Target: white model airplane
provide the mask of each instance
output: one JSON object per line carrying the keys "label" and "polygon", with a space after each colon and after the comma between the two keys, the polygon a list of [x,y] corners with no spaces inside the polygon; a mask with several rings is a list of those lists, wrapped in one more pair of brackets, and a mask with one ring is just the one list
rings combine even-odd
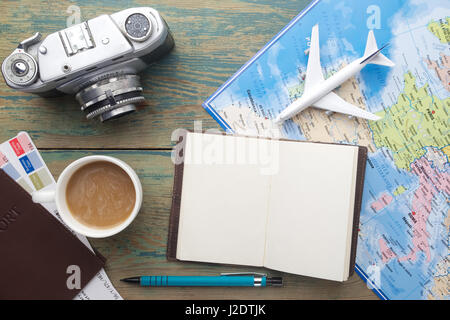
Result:
{"label": "white model airplane", "polygon": [[327,79],[324,79],[320,62],[319,35],[319,28],[316,24],[312,30],[311,43],[305,81],[304,92],[302,96],[291,104],[279,114],[275,121],[276,123],[280,123],[292,117],[310,106],[330,111],[373,120],[379,120],[379,117],[356,106],[345,101],[332,91],[361,70],[366,64],[377,64],[391,67],[395,64],[380,52],[385,46],[378,49],[372,29],[369,32],[364,54],[361,58],[357,59]]}

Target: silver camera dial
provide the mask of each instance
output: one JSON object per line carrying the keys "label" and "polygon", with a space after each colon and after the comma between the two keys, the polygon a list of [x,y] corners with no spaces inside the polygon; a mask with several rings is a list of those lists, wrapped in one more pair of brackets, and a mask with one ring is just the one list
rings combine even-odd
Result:
{"label": "silver camera dial", "polygon": [[9,56],[5,62],[3,66],[3,74],[12,82],[17,85],[23,86],[28,85],[32,83],[36,80],[38,72],[37,71],[37,65],[36,61],[30,54],[26,53],[21,50],[17,50],[17,51]]}
{"label": "silver camera dial", "polygon": [[127,17],[124,24],[124,28],[128,37],[133,40],[141,42],[147,40],[150,36],[152,32],[152,24],[150,18],[145,15],[141,13],[133,13]]}

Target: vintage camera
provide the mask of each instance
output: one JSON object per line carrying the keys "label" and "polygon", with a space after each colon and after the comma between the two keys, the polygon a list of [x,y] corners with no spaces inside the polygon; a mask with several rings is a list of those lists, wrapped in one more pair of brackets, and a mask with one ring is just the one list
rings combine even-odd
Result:
{"label": "vintage camera", "polygon": [[157,11],[148,7],[140,7],[127,9],[110,15],[103,15],[49,35],[42,41],[39,32],[32,37],[21,42],[15,51],[2,62],[2,72],[6,82],[10,87],[20,91],[34,93],[44,96],[52,96],[63,93],[75,95],[88,119],[99,118],[102,122],[121,117],[136,110],[136,105],[143,102],[142,87],[138,73],[169,52],[174,47],[174,41],[166,23]]}

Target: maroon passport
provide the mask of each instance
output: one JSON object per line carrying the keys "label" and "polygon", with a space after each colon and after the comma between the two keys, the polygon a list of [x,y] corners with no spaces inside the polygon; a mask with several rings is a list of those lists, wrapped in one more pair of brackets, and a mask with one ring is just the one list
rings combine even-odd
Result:
{"label": "maroon passport", "polygon": [[[95,254],[88,248],[70,231],[43,207],[33,202],[30,195],[0,169],[0,299],[73,299],[79,292],[101,269],[105,263],[104,257]],[[78,285],[76,278],[79,274],[80,289],[77,289]]]}

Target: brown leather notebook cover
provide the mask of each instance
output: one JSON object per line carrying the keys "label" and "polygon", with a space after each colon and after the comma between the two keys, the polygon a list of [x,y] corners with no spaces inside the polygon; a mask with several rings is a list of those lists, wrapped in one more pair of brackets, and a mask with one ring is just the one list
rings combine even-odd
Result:
{"label": "brown leather notebook cover", "polygon": [[[175,167],[172,200],[172,204],[169,223],[169,228],[167,250],[166,256],[168,260],[172,261],[176,260],[178,232],[181,200],[182,191],[183,173],[184,164],[180,160],[184,155],[181,153],[176,155],[176,163]],[[352,237],[352,242],[350,260],[350,269],[349,276],[351,276],[354,272],[355,267],[358,232],[364,182],[367,154],[367,147],[362,146],[358,146],[359,151],[358,156],[357,170],[355,196],[354,215]],[[185,135],[180,137],[179,143],[185,143]],[[293,141],[301,143],[307,141],[300,141],[285,139],[279,139],[285,141]],[[323,142],[314,142],[318,144]],[[336,144],[334,143],[325,143],[328,144]],[[338,144],[344,146],[346,145]]]}
{"label": "brown leather notebook cover", "polygon": [[73,273],[67,273],[67,268],[72,265],[79,266],[81,289],[101,270],[105,262],[104,258],[96,255],[85,246],[72,232],[67,229],[41,205],[33,203],[30,195],[0,169],[0,299],[73,299],[78,293],[80,289],[68,289],[67,280]]}

